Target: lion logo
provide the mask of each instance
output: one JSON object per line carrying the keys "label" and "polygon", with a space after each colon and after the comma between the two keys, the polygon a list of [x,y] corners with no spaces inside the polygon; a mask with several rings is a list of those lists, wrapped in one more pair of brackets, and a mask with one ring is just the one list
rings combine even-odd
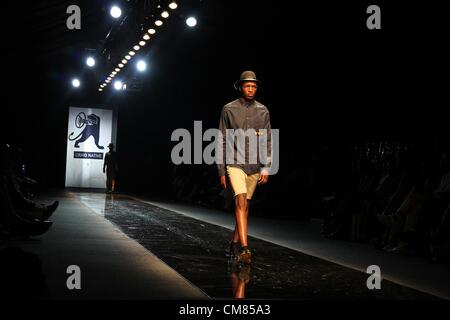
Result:
{"label": "lion logo", "polygon": [[100,117],[94,114],[91,114],[87,116],[84,112],[80,112],[75,119],[75,126],[82,130],[76,137],[72,138],[74,131],[69,136],[69,140],[72,141],[76,140],[74,147],[79,149],[79,144],[85,142],[88,138],[92,136],[96,145],[98,149],[104,149],[104,147],[99,145],[100,127]]}

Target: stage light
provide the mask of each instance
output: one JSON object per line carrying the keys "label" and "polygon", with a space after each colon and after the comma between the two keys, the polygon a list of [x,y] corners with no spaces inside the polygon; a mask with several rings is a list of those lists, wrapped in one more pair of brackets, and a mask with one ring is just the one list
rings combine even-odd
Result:
{"label": "stage light", "polygon": [[121,9],[117,6],[113,6],[110,11],[111,16],[116,19],[120,17],[122,13]]}
{"label": "stage light", "polygon": [[127,85],[125,84],[123,84],[122,90],[126,90],[127,89]]}
{"label": "stage light", "polygon": [[122,90],[123,86],[123,83],[120,81],[118,80],[114,82],[114,88],[117,90]]}
{"label": "stage light", "polygon": [[86,59],[86,63],[89,67],[93,67],[95,64],[95,59],[93,57],[89,57]]}
{"label": "stage light", "polygon": [[196,26],[197,22],[197,21],[194,17],[190,17],[186,20],[186,24],[190,27],[192,27]]}
{"label": "stage light", "polygon": [[76,78],[72,80],[72,86],[76,88],[77,88],[81,85],[80,81]]}
{"label": "stage light", "polygon": [[[142,49],[156,32],[156,28],[163,25],[163,19],[170,18],[170,10],[168,9],[164,9],[162,5],[158,4],[157,8],[161,10],[161,18],[155,21],[154,22],[155,27],[148,29],[146,33],[142,35],[142,40],[138,41],[138,43],[131,47],[133,51],[129,51],[124,57],[111,74],[108,80],[113,82],[112,80],[117,73],[121,71],[125,66],[136,54],[138,50]],[[111,15],[116,17],[120,17],[122,12],[118,6],[111,7]],[[136,63],[136,68],[142,73],[147,67],[145,61],[141,60]],[[193,27],[197,25],[197,21],[194,17],[190,17],[185,21],[189,27]],[[176,0],[171,0],[168,5],[170,9],[174,10],[178,7]],[[124,85],[122,89],[127,88]],[[115,84],[117,86],[119,85]]]}
{"label": "stage light", "polygon": [[98,91],[103,91],[103,89],[101,88],[99,88]]}
{"label": "stage light", "polygon": [[109,83],[112,78],[108,80],[105,80],[106,83]]}
{"label": "stage light", "polygon": [[142,72],[146,70],[146,62],[144,60],[140,60],[138,61],[136,66],[137,66],[138,71]]}

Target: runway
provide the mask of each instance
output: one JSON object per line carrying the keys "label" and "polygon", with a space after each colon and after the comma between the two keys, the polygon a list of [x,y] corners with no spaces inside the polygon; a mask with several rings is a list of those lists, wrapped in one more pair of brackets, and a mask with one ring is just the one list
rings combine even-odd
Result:
{"label": "runway", "polygon": [[255,261],[251,266],[243,267],[231,263],[225,254],[227,244],[231,237],[231,231],[226,228],[199,220],[123,195],[108,195],[96,193],[72,193],[79,201],[120,228],[128,236],[138,242],[212,298],[233,298],[236,291],[236,285],[241,285],[241,294],[250,299],[434,299],[433,296],[384,280],[380,290],[368,290],[366,283],[369,274],[361,272],[250,236],[249,243],[256,253]]}
{"label": "runway", "polygon": [[[205,211],[198,207],[193,207],[189,210],[175,204],[158,205],[129,195],[118,194],[108,195],[98,192],[57,190],[39,198],[40,202],[60,201],[60,206],[51,219],[54,223],[48,232],[41,236],[28,239],[1,239],[0,256],[3,260],[2,273],[10,279],[10,288],[3,290],[3,294],[16,294],[39,299],[86,299],[192,300],[245,298],[250,299],[300,300],[375,300],[408,299],[432,300],[446,297],[413,286],[404,285],[382,278],[380,290],[369,290],[366,282],[370,275],[360,270],[326,260],[280,244],[275,238],[285,231],[287,237],[293,237],[292,232],[278,220],[273,220],[269,226],[273,233],[273,238],[249,236],[249,244],[255,251],[255,260],[249,267],[231,263],[225,252],[232,233],[230,226],[226,227],[216,222],[222,219],[217,212]],[[69,290],[66,283],[69,276],[67,268],[74,265],[79,266],[81,273],[81,290]],[[257,235],[255,224],[262,225],[260,220],[250,217],[251,235]],[[382,270],[387,269],[389,261],[378,259],[372,260],[380,264]],[[355,249],[347,245],[349,255],[355,255]],[[423,270],[424,278],[431,273]],[[305,236],[303,241],[312,241]],[[228,221],[232,221],[232,217],[226,216]]]}

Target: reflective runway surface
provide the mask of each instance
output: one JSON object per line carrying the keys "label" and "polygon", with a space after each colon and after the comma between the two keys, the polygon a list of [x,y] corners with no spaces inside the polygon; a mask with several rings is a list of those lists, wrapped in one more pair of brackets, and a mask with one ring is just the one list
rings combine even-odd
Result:
{"label": "reflective runway surface", "polygon": [[79,201],[113,223],[128,236],[138,242],[192,283],[213,298],[285,299],[435,299],[435,297],[385,280],[381,281],[381,290],[368,290],[366,282],[370,275],[255,238],[249,237],[249,246],[255,250],[255,260],[250,266],[242,266],[230,262],[225,253],[232,234],[231,230],[192,218],[146,203],[138,201],[124,195],[107,195],[99,193],[72,193]]}

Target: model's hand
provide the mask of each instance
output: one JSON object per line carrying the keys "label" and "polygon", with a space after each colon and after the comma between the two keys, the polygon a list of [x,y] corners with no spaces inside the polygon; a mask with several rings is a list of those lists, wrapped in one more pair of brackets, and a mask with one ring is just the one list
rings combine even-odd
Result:
{"label": "model's hand", "polygon": [[262,185],[268,182],[269,175],[265,174],[261,174],[259,178],[258,183],[260,185]]}
{"label": "model's hand", "polygon": [[220,176],[220,183],[223,189],[226,189],[227,187],[226,176]]}

